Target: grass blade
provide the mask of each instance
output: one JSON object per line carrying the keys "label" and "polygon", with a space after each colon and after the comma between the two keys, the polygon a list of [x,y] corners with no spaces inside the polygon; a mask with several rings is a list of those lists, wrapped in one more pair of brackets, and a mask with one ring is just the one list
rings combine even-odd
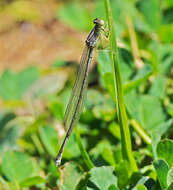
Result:
{"label": "grass blade", "polygon": [[88,169],[89,170],[95,167],[88,154],[87,151],[86,151],[84,146],[83,146],[81,138],[78,130],[76,129],[75,128],[75,132],[77,143],[79,148],[83,159],[85,164],[86,164],[86,165]]}
{"label": "grass blade", "polygon": [[110,47],[110,55],[112,66],[114,82],[115,90],[116,98],[115,96],[117,108],[117,113],[120,127],[121,137],[122,151],[123,159],[129,162],[131,169],[130,167],[130,172],[134,172],[137,171],[137,166],[135,160],[133,156],[132,149],[130,133],[128,123],[125,107],[123,93],[122,79],[121,78],[119,61],[118,54],[117,42],[116,41],[115,29],[113,26],[113,22],[111,10],[110,5],[110,1],[108,0],[104,0],[105,4],[107,20],[108,22],[108,26],[110,34],[109,33]]}

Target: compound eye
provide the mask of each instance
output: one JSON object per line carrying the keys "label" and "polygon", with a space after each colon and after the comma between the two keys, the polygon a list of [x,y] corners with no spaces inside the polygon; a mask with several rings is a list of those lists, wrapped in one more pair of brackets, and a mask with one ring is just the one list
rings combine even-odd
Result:
{"label": "compound eye", "polygon": [[98,24],[98,19],[97,18],[93,20],[94,25],[95,24]]}
{"label": "compound eye", "polygon": [[100,19],[96,18],[97,19],[94,19],[93,23],[97,25],[103,26],[104,25],[104,21]]}

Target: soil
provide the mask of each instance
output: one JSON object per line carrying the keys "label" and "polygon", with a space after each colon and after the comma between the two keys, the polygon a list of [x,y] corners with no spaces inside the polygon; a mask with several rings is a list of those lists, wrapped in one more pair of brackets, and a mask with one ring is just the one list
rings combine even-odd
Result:
{"label": "soil", "polygon": [[56,60],[62,59],[68,61],[79,61],[82,51],[83,43],[87,34],[73,30],[56,19],[52,19],[52,20],[41,25],[31,23],[27,22],[17,23],[11,28],[8,31],[0,33],[0,74],[6,69],[20,70],[30,65],[36,65],[39,67],[48,67]]}

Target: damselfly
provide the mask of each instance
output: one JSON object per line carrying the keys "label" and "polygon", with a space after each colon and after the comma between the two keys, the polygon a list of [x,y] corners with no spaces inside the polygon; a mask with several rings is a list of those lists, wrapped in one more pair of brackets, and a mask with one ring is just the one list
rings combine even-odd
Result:
{"label": "damselfly", "polygon": [[67,130],[67,132],[58,154],[56,158],[56,166],[60,165],[62,156],[64,149],[66,143],[71,133],[73,126],[75,125],[79,118],[82,110],[84,97],[85,97],[86,91],[88,84],[87,82],[89,67],[92,57],[94,47],[95,47],[98,40],[99,34],[100,36],[100,31],[103,29],[104,21],[99,19],[96,19],[93,21],[95,25],[88,36],[85,42],[85,48],[84,48],[80,62],[80,66],[78,71],[77,76],[72,92],[69,102],[67,106],[64,118],[64,125]]}

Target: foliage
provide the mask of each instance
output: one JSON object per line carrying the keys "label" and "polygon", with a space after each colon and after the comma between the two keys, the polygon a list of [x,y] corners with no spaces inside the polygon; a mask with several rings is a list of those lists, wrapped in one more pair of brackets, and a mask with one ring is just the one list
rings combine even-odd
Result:
{"label": "foliage", "polygon": [[[0,189],[8,190],[31,189],[49,190],[53,189],[72,190],[173,190],[173,184],[173,117],[173,49],[172,45],[173,39],[172,35],[173,21],[173,4],[171,0],[162,1],[158,0],[123,1],[119,0],[110,1],[106,1],[107,10],[103,1],[96,0],[86,4],[82,1],[65,1],[58,9],[56,15],[57,19],[77,31],[89,31],[93,25],[91,21],[95,16],[108,21],[110,36],[110,49],[100,50],[97,56],[97,70],[92,70],[89,76],[89,87],[85,107],[78,124],[66,145],[61,166],[56,168],[54,161],[64,136],[63,119],[63,114],[69,98],[74,81],[75,71],[62,59],[55,61],[49,69],[42,69],[35,67],[29,67],[20,72],[4,71],[0,78],[0,95],[1,99],[0,126]],[[9,2],[3,2],[4,10],[14,13],[16,20],[28,20],[34,23],[33,18],[39,17],[35,10],[21,12],[22,2],[26,10],[33,2],[26,1],[15,1]],[[15,10],[8,8],[12,6],[17,6]],[[110,6],[112,11],[111,18]]]}

